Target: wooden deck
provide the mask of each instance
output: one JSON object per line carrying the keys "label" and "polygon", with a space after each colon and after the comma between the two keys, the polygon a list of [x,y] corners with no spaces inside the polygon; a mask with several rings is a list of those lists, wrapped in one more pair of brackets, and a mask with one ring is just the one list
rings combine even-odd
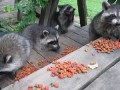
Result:
{"label": "wooden deck", "polygon": [[[50,52],[42,51],[37,51],[37,52],[33,50],[32,50],[30,58],[28,61],[33,63],[37,68],[40,68],[37,63],[39,62],[37,61],[44,60],[50,60],[56,57],[60,57],[62,55],[59,53],[63,52],[66,47],[71,46],[72,46],[72,45],[77,47],[79,48],[88,43],[89,42],[88,37],[88,31],[85,30],[79,27],[77,27],[73,25],[71,29],[70,31],[69,29],[69,32],[65,34],[60,36],[60,44],[61,48],[60,48],[59,52],[55,53],[57,52],[48,51]],[[1,88],[5,87],[10,84],[14,82],[15,81],[8,78],[5,78],[8,80],[4,81],[0,80],[0,87],[3,87]],[[84,27],[86,28],[89,26]]]}
{"label": "wooden deck", "polygon": [[[60,44],[61,48],[60,48],[59,52],[55,53],[57,52],[48,51],[50,52],[42,51],[36,51],[32,50],[30,58],[28,61],[28,62],[32,62],[35,66],[35,68],[36,66],[39,70],[40,68],[37,63],[39,62],[37,61],[44,60],[49,60],[49,61],[54,58],[57,57],[61,57],[61,54],[59,53],[63,52],[66,47],[71,46],[72,46],[72,45],[77,47],[79,48],[83,46],[84,45],[89,42],[88,30],[88,26],[82,27],[84,28],[79,27],[79,24],[75,24],[71,26],[69,32],[63,35],[60,35]],[[11,18],[15,20],[16,18],[16,12],[8,13],[6,13],[3,9],[4,6],[7,5],[14,5],[14,0],[12,0],[12,3],[11,0],[3,0],[0,4],[0,17],[5,18],[3,19],[7,19]],[[5,76],[4,78],[5,78],[7,79],[2,79],[3,77],[0,77],[0,87],[3,88],[9,85],[10,84],[15,82],[15,80],[11,80],[11,79]]]}
{"label": "wooden deck", "polygon": [[[111,54],[103,53],[97,53],[97,51],[90,45],[85,45],[79,49],[58,60],[59,61],[61,62],[68,61],[68,60],[74,62],[83,63],[87,65],[89,64],[91,60],[93,60],[98,63],[98,68],[93,70],[90,69],[87,73],[82,73],[74,75],[72,78],[68,78],[60,79],[57,77],[56,76],[54,77],[51,76],[51,72],[47,71],[47,68],[53,66],[53,64],[50,64],[41,69],[40,69],[27,77],[22,79],[19,81],[17,81],[13,84],[12,84],[2,90],[28,90],[28,86],[33,86],[37,84],[41,84],[49,86],[50,90],[86,90],[113,90],[113,87],[115,90],[119,90],[120,89],[119,85],[120,79],[119,75],[120,71],[119,68],[120,54],[120,50],[116,50],[116,51],[109,53]],[[58,82],[60,85],[60,87],[58,88],[51,87],[51,83],[54,82]],[[89,51],[87,52],[84,51],[86,50],[84,49],[89,48]],[[92,56],[92,54],[93,52],[97,54],[94,56]],[[98,58],[99,57],[101,58]]]}
{"label": "wooden deck", "polygon": [[[84,90],[82,89],[89,90],[111,90],[115,89],[116,90],[120,90],[119,86],[120,80],[120,69],[119,71],[120,66],[118,62],[120,61],[120,51],[118,50],[113,53],[109,54],[98,54],[94,57],[91,57],[91,53],[96,51],[91,47],[89,48],[91,49],[90,52],[86,53],[84,52],[85,46],[84,45],[88,43],[89,43],[89,39],[88,30],[89,26],[82,27],[78,26],[80,25],[75,23],[69,28],[69,32],[60,36],[60,45],[61,47],[58,53],[50,51],[49,52],[43,51],[38,51],[32,50],[31,53],[30,60],[29,58],[28,62],[32,62],[36,68],[40,69],[39,70],[27,77],[21,80],[19,81],[21,82],[15,82],[15,80],[13,80],[6,76],[0,76],[0,87],[5,89],[2,90],[23,90],[23,89],[20,88],[23,87],[24,89],[24,90],[28,90],[26,88],[31,84],[33,84],[37,82],[43,82],[43,84],[47,84],[51,82],[52,81],[58,81],[61,83],[63,83],[60,85],[65,87],[61,87],[57,90]],[[56,78],[55,79],[51,78],[49,73],[47,72],[46,71],[47,66],[42,68],[39,66],[38,65],[38,61],[43,60],[47,60],[52,61],[50,60],[56,57],[61,57],[61,51],[62,53],[67,46],[75,46],[79,48],[78,50],[60,59],[62,61],[70,59],[71,60],[77,60],[81,63],[82,62],[87,64],[90,63],[91,60],[95,60],[99,64],[99,68],[96,70],[91,70],[88,74],[82,75],[77,75],[69,80],[67,79],[61,81]],[[13,18],[11,19],[16,20],[16,12],[8,13],[6,13],[3,9],[4,6],[7,5],[12,5],[14,4],[14,0],[2,0],[2,2],[0,2],[0,17],[7,19]],[[52,64],[48,63],[45,65],[49,64],[49,66]],[[69,83],[65,86],[63,84],[67,84],[65,83]],[[6,88],[5,87],[9,86],[10,87]],[[11,26],[15,25],[11,23],[12,24]],[[74,56],[77,55],[77,57]],[[100,57],[102,58],[97,58]],[[82,47],[83,45],[84,47]],[[52,90],[54,90],[53,88]],[[39,76],[40,75],[42,76]],[[29,82],[30,81],[32,82]],[[13,85],[10,85],[11,84]]]}

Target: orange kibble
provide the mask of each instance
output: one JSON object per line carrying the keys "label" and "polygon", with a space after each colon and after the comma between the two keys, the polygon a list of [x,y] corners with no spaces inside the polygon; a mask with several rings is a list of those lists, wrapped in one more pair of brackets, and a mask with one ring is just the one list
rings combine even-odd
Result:
{"label": "orange kibble", "polygon": [[94,65],[95,63],[96,62],[92,61],[91,60],[90,65]]}
{"label": "orange kibble", "polygon": [[29,85],[28,90],[33,90],[33,88],[34,87],[30,86]]}
{"label": "orange kibble", "polygon": [[51,86],[57,88],[59,88],[59,83],[57,82],[53,83],[51,83]]}
{"label": "orange kibble", "polygon": [[63,74],[59,74],[58,76],[61,80],[62,78],[63,80],[64,76]]}
{"label": "orange kibble", "polygon": [[77,74],[83,72],[87,72],[88,70],[87,66],[84,64],[79,64],[76,62],[71,62],[70,60],[68,61],[63,62],[55,63],[55,67],[54,65],[51,70],[53,76],[57,76],[61,79],[68,77],[70,78],[75,74]]}
{"label": "orange kibble", "polygon": [[59,83],[56,82],[55,85],[56,88],[59,88]]}
{"label": "orange kibble", "polygon": [[42,84],[38,84],[39,89],[40,88],[43,88],[43,85]]}
{"label": "orange kibble", "polygon": [[88,52],[89,49],[87,48],[85,48],[85,52]]}
{"label": "orange kibble", "polygon": [[49,86],[45,86],[44,90],[49,90]]}

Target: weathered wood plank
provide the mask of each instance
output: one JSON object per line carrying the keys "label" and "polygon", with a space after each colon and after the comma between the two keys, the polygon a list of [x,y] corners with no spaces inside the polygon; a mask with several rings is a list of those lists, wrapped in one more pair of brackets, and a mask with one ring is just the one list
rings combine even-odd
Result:
{"label": "weathered wood plank", "polygon": [[120,83],[120,68],[119,70],[120,66],[120,62],[117,63],[117,64],[112,67],[102,75],[93,82],[86,88],[83,90],[120,90],[120,85],[119,87]]}
{"label": "weathered wood plank", "polygon": [[60,44],[60,50],[56,52],[50,51],[43,51],[45,50],[41,51],[36,51],[41,55],[45,58],[45,59],[50,60],[56,57],[61,57],[60,53],[64,51],[64,48],[67,46],[61,43]]}
{"label": "weathered wood plank", "polygon": [[66,34],[66,36],[75,41],[81,44],[81,45],[85,45],[85,44],[89,43],[89,39],[83,37],[79,35],[72,32],[70,32]]}
{"label": "weathered wood plank", "polygon": [[80,44],[71,39],[64,35],[61,35],[60,38],[60,42],[61,42],[66,45],[69,46],[73,46],[71,45],[79,47],[84,46]]}
{"label": "weathered wood plank", "polygon": [[28,62],[32,62],[35,66],[35,67],[39,68],[38,63],[39,60],[44,60],[44,58],[36,52],[33,50],[32,49],[30,57],[28,61]]}
{"label": "weathered wood plank", "polygon": [[69,29],[69,31],[74,32],[74,33],[86,38],[89,38],[89,33],[87,31],[89,30],[85,31],[87,30],[84,30],[89,28],[86,28],[82,27],[84,28],[78,27],[77,27],[73,24]]}
{"label": "weathered wood plank", "polygon": [[82,27],[82,29],[88,32],[89,32],[89,25]]}
{"label": "weathered wood plank", "polygon": [[37,83],[42,83],[42,84],[50,86],[50,88],[50,89],[55,90],[56,90],[56,89],[56,88],[51,87],[50,84],[52,82],[56,82],[56,81],[60,83],[60,87],[58,88],[57,88],[57,90],[83,90],[83,88],[89,84],[95,79],[108,69],[113,65],[118,62],[120,61],[119,58],[120,60],[120,50],[117,50],[109,54],[105,54],[99,53],[94,56],[94,58],[91,54],[94,52],[97,53],[90,45],[89,48],[89,52],[86,52],[84,51],[87,46],[85,46],[72,53],[60,59],[60,61],[65,61],[69,60],[74,61],[81,63],[89,64],[91,60],[93,60],[99,64],[99,67],[95,70],[90,70],[88,73],[84,74],[78,74],[74,76],[70,79],[69,78],[63,79],[61,80],[56,77],[52,77],[50,76],[50,72],[47,71],[47,68],[53,65],[51,64],[50,64],[47,66],[41,69],[34,73],[23,79],[18,82],[17,82],[13,85],[11,85],[3,89],[4,90],[9,90],[11,88],[14,90],[21,90],[22,87],[22,90],[27,90],[27,87],[30,85],[35,85]]}

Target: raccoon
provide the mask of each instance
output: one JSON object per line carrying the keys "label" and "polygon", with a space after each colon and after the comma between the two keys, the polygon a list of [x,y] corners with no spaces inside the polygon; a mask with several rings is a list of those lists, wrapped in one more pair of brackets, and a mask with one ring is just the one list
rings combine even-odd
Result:
{"label": "raccoon", "polygon": [[13,33],[9,33],[7,34],[6,34],[1,37],[0,38],[0,75],[2,75],[4,73],[10,73],[8,72],[13,73],[15,73],[18,69],[22,68],[27,61],[28,57],[29,59],[30,51],[30,44],[28,40],[27,40],[23,37],[17,34]]}
{"label": "raccoon", "polygon": [[51,26],[59,25],[59,30],[58,28],[59,33],[63,34],[68,32],[68,30],[69,26],[73,23],[74,19],[74,14],[75,8],[74,8],[70,5],[66,4],[64,5],[60,5],[58,6],[59,10],[54,13],[53,18],[51,24]]}
{"label": "raccoon", "polygon": [[94,40],[100,37],[108,38],[109,39],[116,40],[120,39],[120,5],[114,5],[116,4],[112,5],[111,5],[107,2],[105,0],[102,4],[103,10],[94,17],[90,25],[89,31],[90,39],[90,40]]}
{"label": "raccoon", "polygon": [[46,51],[50,50],[54,51],[58,51],[60,47],[59,42],[59,37],[58,33],[56,29],[51,27],[39,25],[37,24],[33,24],[29,25],[23,30],[22,35],[23,36],[29,40],[31,45],[33,49],[38,50],[42,50]]}

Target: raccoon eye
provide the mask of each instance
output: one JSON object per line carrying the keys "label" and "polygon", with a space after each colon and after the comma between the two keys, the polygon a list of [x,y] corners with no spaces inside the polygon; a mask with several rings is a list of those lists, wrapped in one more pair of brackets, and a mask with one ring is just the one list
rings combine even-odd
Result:
{"label": "raccoon eye", "polygon": [[7,55],[2,59],[4,60],[3,63],[8,63],[12,62],[12,56],[11,55]]}
{"label": "raccoon eye", "polygon": [[108,17],[112,18],[115,18],[116,16],[113,14]]}

